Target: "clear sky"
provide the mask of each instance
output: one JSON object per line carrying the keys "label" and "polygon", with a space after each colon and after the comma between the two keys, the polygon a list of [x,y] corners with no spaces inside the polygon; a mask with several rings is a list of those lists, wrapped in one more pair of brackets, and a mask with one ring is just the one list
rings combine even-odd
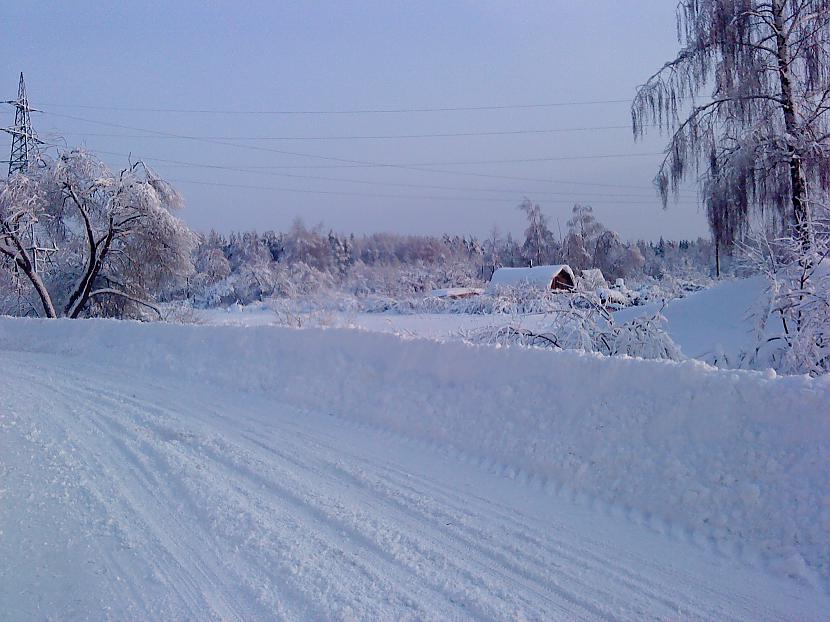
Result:
{"label": "clear sky", "polygon": [[[67,146],[82,145],[99,152],[114,167],[126,164],[127,154],[144,159],[180,188],[188,201],[183,217],[197,230],[282,229],[296,217],[346,232],[470,233],[484,235],[495,223],[503,231],[521,232],[522,220],[515,207],[525,195],[540,203],[554,225],[564,225],[573,202],[590,203],[601,220],[627,238],[688,238],[706,234],[705,220],[692,188],[665,212],[650,185],[665,141],[657,135],[635,144],[630,128],[629,101],[636,87],[676,52],[674,3],[663,0],[519,1],[481,0],[327,2],[172,0],[84,2],[3,2],[0,6],[0,100],[15,97],[19,72],[24,70],[32,105],[44,111],[32,117],[40,136]],[[608,101],[620,102],[477,110],[433,110],[437,109]],[[344,111],[425,109],[430,112],[349,113]],[[2,126],[13,122],[10,107],[0,112]],[[338,111],[334,114],[272,114],[290,112]],[[5,134],[0,149],[9,150]]]}

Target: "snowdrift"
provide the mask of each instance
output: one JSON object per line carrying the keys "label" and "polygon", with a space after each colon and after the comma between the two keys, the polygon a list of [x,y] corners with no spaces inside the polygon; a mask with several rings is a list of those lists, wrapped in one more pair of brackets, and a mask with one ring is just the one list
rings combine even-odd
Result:
{"label": "snowdrift", "polygon": [[536,485],[567,489],[635,509],[659,526],[669,523],[762,551],[778,559],[789,574],[801,574],[805,562],[826,579],[830,569],[830,378],[784,377],[748,371],[720,371],[699,362],[672,363],[559,352],[491,348],[421,340],[403,340],[395,336],[351,330],[298,330],[270,327],[189,326],[108,321],[49,321],[0,318],[0,356],[18,350],[73,357],[125,369],[125,380],[140,372],[162,380],[169,376],[226,387],[230,391],[260,391],[301,408],[319,410],[459,450],[465,457]]}

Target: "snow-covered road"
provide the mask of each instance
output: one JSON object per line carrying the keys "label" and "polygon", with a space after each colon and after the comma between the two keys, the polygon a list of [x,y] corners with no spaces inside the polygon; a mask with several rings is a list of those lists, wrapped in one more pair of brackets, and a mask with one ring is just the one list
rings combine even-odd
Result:
{"label": "snow-covered road", "polygon": [[5,620],[61,619],[372,620],[591,620],[600,619],[821,620],[830,615],[830,599],[822,590],[769,574],[760,560],[755,565],[682,532],[663,533],[632,514],[540,488],[468,462],[454,452],[354,423],[336,413],[301,412],[264,395],[238,393],[156,374],[115,372],[70,356],[14,352],[0,356],[0,617]]}

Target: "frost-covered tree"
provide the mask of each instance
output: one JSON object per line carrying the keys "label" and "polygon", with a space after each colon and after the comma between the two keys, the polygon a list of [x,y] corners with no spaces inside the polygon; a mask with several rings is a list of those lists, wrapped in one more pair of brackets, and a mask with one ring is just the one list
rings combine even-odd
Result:
{"label": "frost-covered tree", "polygon": [[540,206],[529,199],[524,199],[517,208],[526,215],[528,225],[525,234],[524,252],[527,258],[535,265],[544,264],[548,259],[553,235],[549,228],[547,217],[542,212]]}
{"label": "frost-covered tree", "polygon": [[312,228],[307,228],[301,219],[297,217],[285,238],[285,247],[286,259],[290,262],[302,261],[320,271],[325,271],[330,268],[332,258],[328,238],[322,234],[322,223]]}
{"label": "frost-covered tree", "polygon": [[[783,226],[792,228],[793,234],[806,249],[812,244],[811,201],[820,190],[830,190],[830,124],[826,113],[830,104],[830,0],[680,0],[677,11],[680,52],[640,87],[632,105],[634,136],[641,137],[652,123],[672,134],[656,180],[665,205],[668,197],[692,171],[699,170],[710,224],[717,243],[729,245],[745,228],[753,207],[776,215]],[[712,97],[698,101],[699,91],[710,89]]]}
{"label": "frost-covered tree", "polygon": [[576,203],[572,209],[572,215],[567,224],[569,231],[579,235],[586,249],[591,248],[595,245],[596,241],[605,228],[594,216],[592,206]]}
{"label": "frost-covered tree", "polygon": [[606,228],[594,217],[592,206],[576,203],[572,209],[572,217],[567,221],[568,232],[564,241],[564,254],[566,262],[573,268],[582,269],[591,267],[594,263],[593,254],[598,238]]}
{"label": "frost-covered tree", "polygon": [[328,235],[328,239],[331,256],[331,264],[340,279],[345,278],[349,268],[353,264],[349,246],[349,240],[338,236],[334,232],[330,230]]}
{"label": "frost-covered tree", "polygon": [[[173,213],[182,205],[180,194],[140,161],[115,174],[92,154],[83,150],[67,151],[24,174],[16,174],[0,185],[0,253],[8,260],[2,264],[8,270],[18,269],[36,294],[44,315],[51,318],[62,316],[73,318],[86,314],[123,314],[138,305],[153,308],[152,299],[176,290],[193,270],[191,253],[196,238]],[[35,272],[33,251],[22,236],[32,222],[43,234],[56,243],[58,250],[52,257],[49,272]]]}
{"label": "frost-covered tree", "polygon": [[485,241],[484,248],[487,258],[487,269],[484,277],[489,278],[501,264],[501,256],[504,244],[498,226],[494,224],[490,230],[487,240]]}
{"label": "frost-covered tree", "polygon": [[604,231],[598,238],[594,255],[594,265],[602,271],[605,276],[613,280],[641,272],[645,261],[637,245],[630,246],[623,244],[618,235],[612,231]]}
{"label": "frost-covered tree", "polygon": [[569,231],[564,242],[564,250],[566,263],[575,269],[581,270],[591,267],[593,259],[591,254],[587,249],[583,237],[575,231]]}
{"label": "frost-covered tree", "polygon": [[775,239],[765,231],[756,232],[741,248],[743,261],[749,263],[754,271],[765,275],[769,285],[763,306],[756,312],[758,345],[749,363],[756,367],[771,366],[782,373],[820,375],[830,372],[830,216],[817,214],[813,243],[810,251],[805,251],[799,242],[789,237]]}
{"label": "frost-covered tree", "polygon": [[229,276],[231,271],[230,265],[221,248],[213,246],[203,245],[196,251],[196,257],[195,266],[197,274],[203,275],[205,285],[212,285]]}

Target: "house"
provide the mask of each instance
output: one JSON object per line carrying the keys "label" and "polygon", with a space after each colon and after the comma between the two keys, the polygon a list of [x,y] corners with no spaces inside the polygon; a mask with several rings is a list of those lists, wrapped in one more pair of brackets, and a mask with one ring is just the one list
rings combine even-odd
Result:
{"label": "house", "polygon": [[504,287],[525,286],[538,289],[553,290],[574,290],[576,279],[572,270],[568,265],[542,265],[524,268],[498,268],[493,275],[487,289],[491,291]]}

